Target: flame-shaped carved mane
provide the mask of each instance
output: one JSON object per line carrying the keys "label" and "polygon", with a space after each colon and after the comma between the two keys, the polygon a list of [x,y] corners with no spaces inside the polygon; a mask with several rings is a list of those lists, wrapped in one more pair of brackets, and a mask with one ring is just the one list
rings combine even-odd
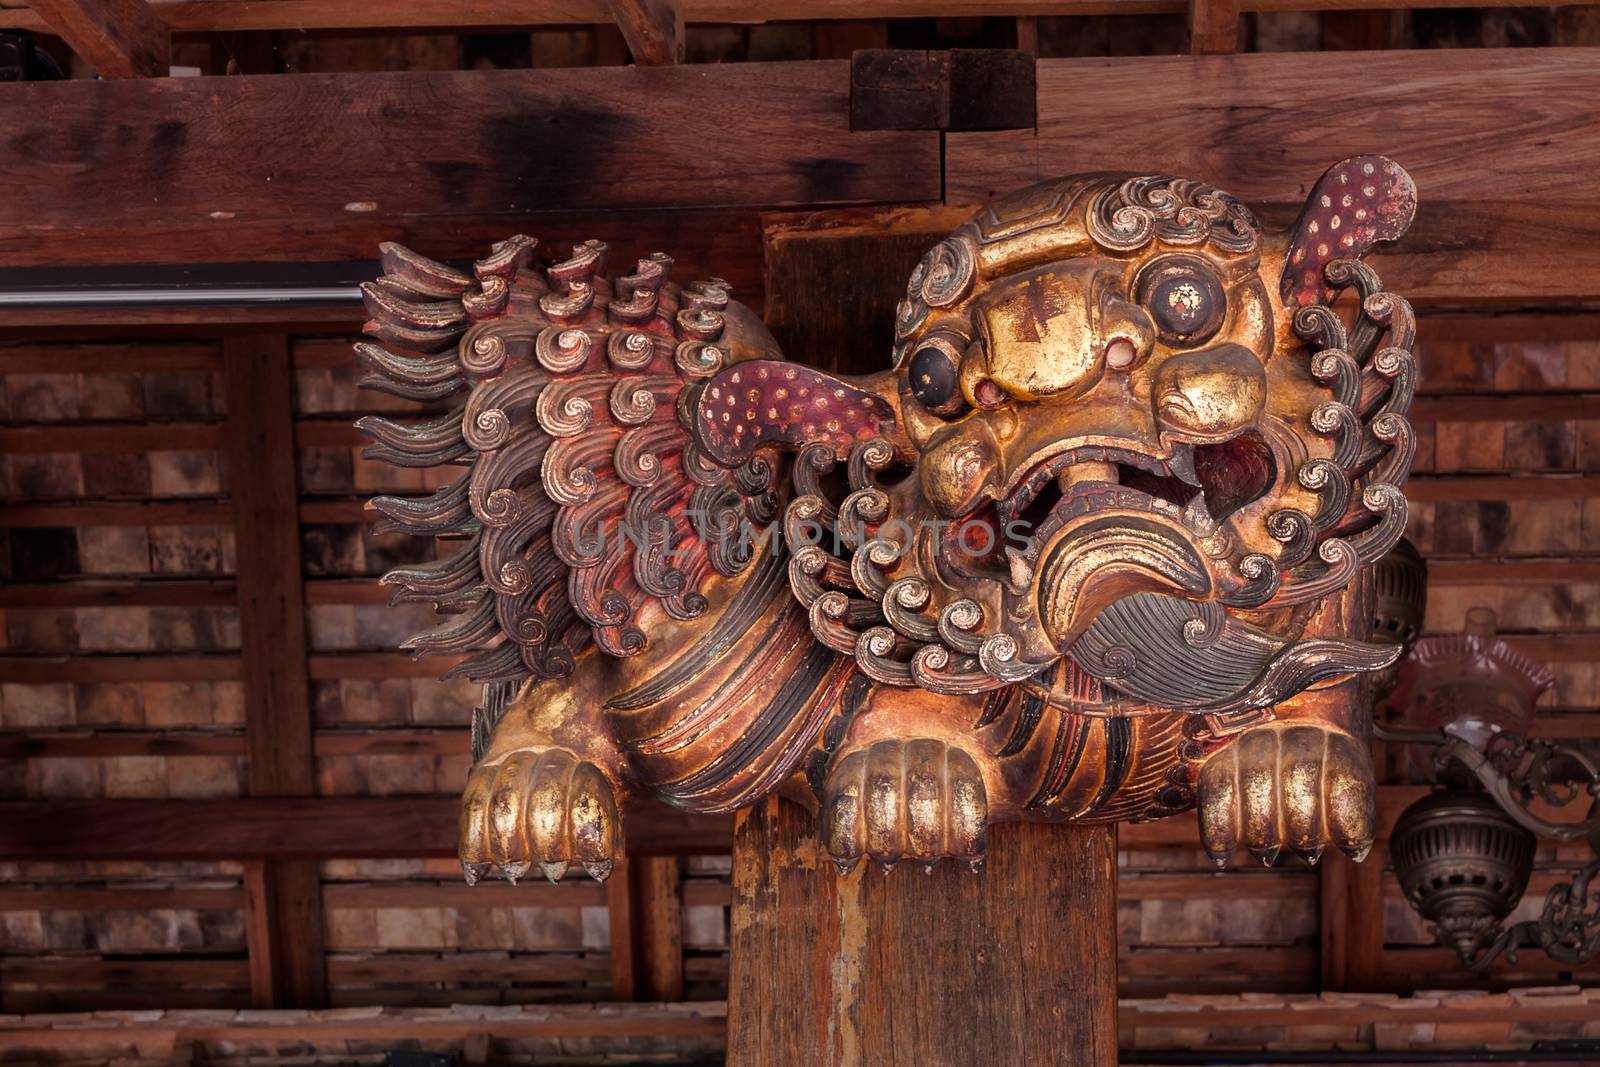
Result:
{"label": "flame-shaped carved mane", "polygon": [[732,470],[712,462],[692,443],[679,418],[679,398],[687,385],[715,374],[732,356],[722,341],[729,316],[750,317],[718,279],[681,288],[668,279],[672,261],[659,253],[639,262],[634,274],[605,278],[606,245],[591,240],[576,247],[571,258],[542,269],[533,264],[534,239],[518,236],[501,243],[467,274],[389,243],[382,248],[384,277],[364,286],[372,342],[357,346],[367,385],[412,400],[437,401],[465,392],[465,401],[444,417],[412,425],[369,416],[358,425],[374,441],[365,454],[410,468],[450,463],[465,468],[459,477],[427,498],[378,497],[370,505],[386,517],[385,529],[462,539],[461,551],[432,565],[396,569],[383,577],[397,601],[425,601],[461,620],[408,641],[415,654],[470,654],[448,673],[491,684],[566,675],[588,641],[614,656],[636,655],[646,644],[637,616],[650,599],[674,619],[693,619],[707,608],[700,589],[712,574],[737,575],[749,561],[748,543],[737,536],[746,519],[764,523],[775,505],[767,492],[767,469],[757,461]]}

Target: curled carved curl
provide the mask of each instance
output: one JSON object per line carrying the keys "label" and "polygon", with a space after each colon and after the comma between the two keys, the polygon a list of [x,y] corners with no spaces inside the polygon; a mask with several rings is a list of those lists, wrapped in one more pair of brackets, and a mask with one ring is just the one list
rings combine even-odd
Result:
{"label": "curled carved curl", "polygon": [[593,421],[594,405],[590,395],[596,392],[597,383],[583,378],[557,380],[545,387],[538,396],[535,406],[535,416],[541,428],[553,437],[562,438],[573,437],[588,429]]}
{"label": "curled carved curl", "polygon": [[1123,253],[1140,249],[1158,237],[1166,243],[1181,245],[1198,245],[1207,241],[1225,253],[1242,254],[1257,250],[1261,229],[1250,210],[1221,190],[1198,182],[1166,176],[1133,177],[1097,193],[1086,216],[1090,235],[1102,248]]}
{"label": "curled carved curl", "polygon": [[944,308],[959,302],[970,292],[976,276],[976,248],[972,236],[963,230],[939,242],[926,256],[916,269],[921,278],[917,293],[923,302],[934,308]]}
{"label": "curled carved curl", "polygon": [[548,327],[539,333],[535,342],[535,357],[540,365],[550,373],[561,375],[573,373],[583,369],[589,360],[593,343],[588,333],[582,330],[557,327]]}
{"label": "curled carved curl", "polygon": [[642,370],[648,366],[654,357],[655,351],[655,343],[649,334],[633,330],[623,330],[611,334],[607,343],[607,354],[611,363],[620,370],[635,371]]}

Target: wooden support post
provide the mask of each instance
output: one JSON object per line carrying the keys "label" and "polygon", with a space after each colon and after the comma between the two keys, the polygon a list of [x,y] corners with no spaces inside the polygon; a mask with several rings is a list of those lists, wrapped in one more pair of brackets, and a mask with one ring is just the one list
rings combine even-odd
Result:
{"label": "wooden support post", "polygon": [[1384,875],[1387,842],[1379,842],[1364,861],[1357,863],[1331,849],[1322,857],[1319,866],[1321,903],[1321,985],[1325,991],[1360,992],[1380,990],[1383,967]]}
{"label": "wooden support post", "polygon": [[978,875],[946,862],[927,875],[908,863],[886,874],[868,863],[842,878],[818,847],[811,813],[775,798],[737,818],[734,846],[732,936],[728,1018],[730,1067],[964,1064],[1069,1063],[1079,1067],[1107,1067],[1117,1062],[1116,994],[1115,833],[1113,827],[1011,824],[991,827],[987,864]]}
{"label": "wooden support post", "polygon": [[657,66],[682,63],[685,57],[685,34],[682,14],[675,0],[609,0],[610,10],[636,64]]}
{"label": "wooden support post", "polygon": [[612,999],[673,1002],[682,999],[684,986],[681,875],[677,857],[633,854],[618,862],[607,884],[611,950]]}
{"label": "wooden support post", "polygon": [[1241,26],[1238,0],[1190,0],[1188,12],[1189,52],[1198,55],[1231,54],[1238,52]]}
{"label": "wooden support post", "polygon": [[1017,50],[1037,58],[1039,49],[1038,16],[1018,16],[1015,20],[1016,28]]}
{"label": "wooden support post", "polygon": [[170,33],[166,25],[144,0],[31,0],[29,7],[103,78],[120,78],[166,76],[170,69]]}
{"label": "wooden support post", "polygon": [[[285,336],[241,335],[223,340],[230,485],[235,510],[241,649],[250,791],[253,796],[308,797],[315,794],[304,594],[301,562],[291,360]],[[267,860],[247,865],[247,924],[253,1004],[274,1007],[319,1007],[327,1002],[327,986],[319,869],[316,860]]]}
{"label": "wooden support post", "polygon": [[636,909],[629,877],[630,857],[624,856],[618,858],[606,883],[610,950],[611,999],[615,1001],[627,1001],[635,999],[637,984],[636,954],[634,940],[634,917]]}
{"label": "wooden support post", "polygon": [[635,909],[635,943],[638,962],[636,995],[641,1000],[672,1002],[683,1000],[684,991],[683,936],[683,905],[680,859],[672,856],[638,856],[629,868]]}

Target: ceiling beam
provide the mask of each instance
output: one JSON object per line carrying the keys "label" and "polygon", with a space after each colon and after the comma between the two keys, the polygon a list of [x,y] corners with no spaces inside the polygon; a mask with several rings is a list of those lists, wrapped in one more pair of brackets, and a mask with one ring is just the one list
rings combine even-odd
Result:
{"label": "ceiling beam", "polygon": [[31,0],[31,10],[103,78],[165,77],[170,71],[170,32],[166,24],[144,0]]}
{"label": "ceiling beam", "polygon": [[642,66],[664,66],[683,62],[685,55],[685,38],[683,14],[676,0],[608,0],[609,9],[628,46],[635,63]]}
{"label": "ceiling beam", "polygon": [[[340,0],[155,0],[149,5],[174,32],[364,29],[400,29],[602,24],[613,20],[605,0],[556,0],[529,5],[525,0],[403,0],[395,3],[366,4]],[[757,24],[773,21],[810,21],[979,16],[1011,17],[1174,14],[1186,11],[1186,0],[879,0],[870,4],[852,0],[800,0],[782,5],[741,0],[680,0],[681,13],[686,23]],[[1461,6],[1458,0],[1237,0],[1240,11],[1348,10]],[[52,30],[41,14],[25,6],[0,7],[0,29]],[[1477,7],[1525,6],[1525,0],[1482,0]],[[1581,5],[1589,0],[1557,0],[1556,6]]]}
{"label": "ceiling beam", "polygon": [[[455,857],[460,800],[452,796],[415,797],[264,797],[194,800],[129,800],[125,799],[0,802],[0,860],[169,860],[220,859],[261,860]],[[726,855],[732,845],[732,816],[686,813],[652,801],[629,807],[625,815],[630,854]]]}

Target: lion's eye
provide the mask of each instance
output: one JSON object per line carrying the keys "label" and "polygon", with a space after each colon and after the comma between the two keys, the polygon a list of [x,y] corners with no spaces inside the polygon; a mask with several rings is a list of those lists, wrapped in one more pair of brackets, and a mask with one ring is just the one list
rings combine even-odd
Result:
{"label": "lion's eye", "polygon": [[947,416],[957,414],[966,404],[959,387],[960,352],[953,342],[942,337],[935,337],[922,342],[913,354],[908,365],[909,382],[912,393],[924,407],[937,414]]}
{"label": "lion's eye", "polygon": [[1183,259],[1159,264],[1145,275],[1140,284],[1140,301],[1150,314],[1164,341],[1169,344],[1186,345],[1197,344],[1209,339],[1220,329],[1226,314],[1226,298],[1216,276],[1200,262]]}

